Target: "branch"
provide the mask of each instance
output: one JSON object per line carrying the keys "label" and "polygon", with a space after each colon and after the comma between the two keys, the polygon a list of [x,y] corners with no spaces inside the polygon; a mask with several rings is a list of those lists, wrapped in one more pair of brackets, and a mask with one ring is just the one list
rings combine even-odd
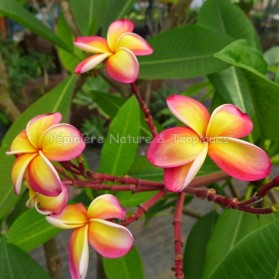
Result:
{"label": "branch", "polygon": [[125,220],[119,223],[122,224],[120,225],[126,226],[132,223],[137,220],[144,214],[159,200],[167,193],[165,190],[162,190],[160,191],[150,199],[146,201],[138,206],[138,210],[130,216]]}
{"label": "branch", "polygon": [[181,228],[182,220],[182,213],[184,202],[185,197],[185,193],[184,192],[180,193],[179,193],[175,209],[174,220],[173,219],[174,233],[174,239],[175,257],[175,261],[173,269],[175,271],[175,275],[176,279],[182,279],[184,278],[183,265],[183,259],[182,248],[183,244],[182,237],[182,232]]}
{"label": "branch", "polygon": [[141,109],[143,112],[145,116],[145,120],[150,129],[151,132],[154,138],[157,134],[157,129],[153,121],[152,115],[151,115],[150,111],[141,97],[138,89],[135,84],[136,83],[132,83],[130,84],[132,91],[137,99]]}

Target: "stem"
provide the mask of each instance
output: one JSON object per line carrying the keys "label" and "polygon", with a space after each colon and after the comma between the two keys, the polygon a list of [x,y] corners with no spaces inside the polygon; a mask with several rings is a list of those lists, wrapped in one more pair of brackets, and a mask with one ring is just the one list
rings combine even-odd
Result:
{"label": "stem", "polygon": [[182,245],[183,247],[182,234],[181,226],[182,220],[182,213],[184,202],[185,197],[185,193],[183,192],[179,193],[175,209],[174,220],[173,219],[174,233],[174,239],[175,257],[175,261],[173,269],[175,271],[175,275],[176,279],[183,279],[184,277],[183,266],[183,262]]}
{"label": "stem", "polygon": [[53,238],[49,240],[48,240],[43,246],[48,268],[49,274],[52,279],[61,279],[61,274],[60,274],[62,267],[62,261],[60,256],[58,255],[56,242],[54,238]]}
{"label": "stem", "polygon": [[154,138],[157,134],[157,129],[153,121],[152,115],[151,115],[150,111],[141,97],[138,89],[135,84],[136,83],[132,83],[130,84],[132,91],[137,99],[141,109],[143,112],[145,116],[145,120],[150,129],[151,132]]}
{"label": "stem", "polygon": [[125,220],[120,223],[121,225],[126,226],[132,223],[137,220],[144,214],[159,200],[167,193],[165,190],[162,190],[160,191],[150,199],[146,201],[138,206],[138,210],[130,216]]}

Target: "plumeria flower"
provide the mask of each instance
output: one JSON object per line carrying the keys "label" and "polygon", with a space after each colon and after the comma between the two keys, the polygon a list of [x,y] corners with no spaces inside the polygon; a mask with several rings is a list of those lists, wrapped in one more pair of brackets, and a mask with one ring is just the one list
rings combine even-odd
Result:
{"label": "plumeria flower", "polygon": [[54,226],[63,229],[74,229],[70,239],[69,248],[69,265],[72,279],[81,279],[85,278],[87,272],[89,256],[89,252],[88,241],[95,250],[101,255],[108,258],[117,258],[122,256],[129,252],[133,244],[133,237],[129,230],[123,226],[117,224],[107,220],[112,218],[125,219],[125,211],[115,197],[109,194],[98,196],[89,206],[88,210],[80,203],[66,206],[60,214],[53,214],[46,217],[47,221]]}
{"label": "plumeria flower", "polygon": [[28,182],[34,191],[46,196],[58,196],[62,191],[62,184],[59,176],[51,161],[57,162],[70,160],[80,155],[85,148],[85,144],[79,131],[70,124],[60,123],[62,117],[60,113],[53,113],[51,114],[44,114],[35,117],[28,122],[26,129],[21,132],[14,140],[11,145],[10,151],[5,154],[10,155],[16,155],[16,160],[12,169],[12,181],[14,185],[14,190],[19,195],[23,178],[28,176]]}
{"label": "plumeria flower", "polygon": [[69,197],[69,189],[66,185],[62,183],[62,190],[60,194],[56,196],[52,197],[43,195],[34,191],[31,187],[27,187],[29,188],[29,199],[25,205],[29,208],[33,208],[35,207],[36,209],[40,214],[47,215],[54,213],[57,214],[61,212],[67,204]]}
{"label": "plumeria flower", "polygon": [[171,191],[176,192],[183,190],[193,179],[201,167],[207,155],[225,172],[231,176],[241,180],[252,181],[264,178],[269,174],[271,167],[270,159],[264,151],[258,147],[248,142],[238,139],[246,136],[251,132],[253,125],[248,115],[242,112],[236,107],[230,104],[225,104],[220,106],[214,110],[211,116],[205,107],[197,101],[191,98],[178,95],[174,95],[167,98],[167,103],[170,110],[177,118],[189,127],[178,127],[167,129],[156,136],[152,142],[147,153],[147,157],[150,162],[156,166],[164,168],[164,179],[166,187]]}
{"label": "plumeria flower", "polygon": [[105,65],[108,75],[112,78],[123,83],[132,83],[137,79],[139,72],[139,66],[136,55],[149,55],[154,51],[147,42],[143,38],[133,32],[134,26],[132,22],[126,19],[122,19],[113,22],[108,29],[107,40],[99,36],[79,37],[75,39],[75,46],[86,52],[95,53],[83,61],[75,68],[75,73],[80,74],[92,69],[106,59]]}

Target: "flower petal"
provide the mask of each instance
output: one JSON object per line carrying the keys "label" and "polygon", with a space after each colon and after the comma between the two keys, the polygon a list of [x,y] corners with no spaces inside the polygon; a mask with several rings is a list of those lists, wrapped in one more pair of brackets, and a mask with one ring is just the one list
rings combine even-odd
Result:
{"label": "flower petal", "polygon": [[109,53],[105,53],[103,54],[98,54],[91,56],[84,60],[79,64],[78,65],[75,69],[75,73],[77,74],[81,74],[88,71],[92,69],[99,64],[104,60],[111,55],[113,54]]}
{"label": "flower petal", "polygon": [[74,42],[74,45],[80,49],[87,52],[98,53],[102,53],[111,52],[108,46],[106,39],[103,38],[98,36],[87,36],[85,37],[77,37]]}
{"label": "flower petal", "polygon": [[51,161],[67,161],[77,157],[81,154],[85,147],[85,144],[81,134],[75,127],[69,124],[57,124],[57,125],[50,127],[42,136],[40,141],[40,145],[42,149],[42,153]]}
{"label": "flower petal", "polygon": [[84,207],[82,203],[78,203],[78,204],[67,205],[60,214],[53,214],[46,217],[46,220],[51,224],[56,227],[63,229],[69,229],[81,227],[85,225],[88,221],[86,208]]}
{"label": "flower petal", "polygon": [[210,141],[208,153],[212,160],[224,171],[233,177],[242,180],[248,181],[252,181],[264,178],[269,174],[271,167],[271,163],[269,158],[263,150],[256,146],[252,144],[238,139],[230,138],[215,138],[215,142]]}
{"label": "flower petal", "polygon": [[14,190],[16,194],[19,194],[20,193],[22,181],[26,170],[31,161],[39,154],[22,154],[17,157],[13,165],[12,170],[11,177],[12,175],[12,181],[14,186]]}
{"label": "flower petal", "polygon": [[91,219],[95,219],[93,218],[100,219],[109,219],[114,218],[125,219],[126,214],[125,210],[120,204],[117,198],[110,194],[105,194],[100,196],[93,200],[88,209],[88,218]]}
{"label": "flower petal", "polygon": [[62,118],[62,115],[58,112],[50,114],[43,114],[35,117],[28,122],[26,131],[29,139],[32,145],[33,145],[37,148],[39,148],[39,141],[41,136],[44,132],[46,130],[50,127],[60,122]]}
{"label": "flower petal", "polygon": [[125,19],[119,19],[121,20],[117,20],[110,24],[107,35],[108,44],[111,50],[113,51],[117,50],[115,48],[115,46],[117,43],[122,34],[129,32],[132,32],[134,28],[134,24],[129,20]]}
{"label": "flower petal", "polygon": [[13,141],[9,152],[6,152],[7,155],[11,155],[23,153],[29,153],[36,152],[37,150],[31,143],[28,138],[26,131],[27,130],[23,130],[23,131],[19,133]]}
{"label": "flower petal", "polygon": [[172,113],[180,120],[197,133],[201,137],[205,136],[206,130],[210,117],[210,116],[206,108],[199,102],[191,98],[183,96],[177,95],[172,95],[167,98],[167,104]]}
{"label": "flower petal", "polygon": [[43,152],[39,151],[40,155],[39,155],[31,161],[28,167],[28,173],[30,186],[37,192],[38,192],[44,195],[51,196],[56,196],[60,194],[61,192],[61,180],[54,167],[49,161],[42,153]]}
{"label": "flower petal", "polygon": [[134,240],[132,235],[128,229],[120,225],[104,220],[98,219],[94,219],[90,221],[89,230],[88,238],[89,242],[98,253],[103,256],[109,258],[117,258],[123,256],[128,253],[132,246]]}
{"label": "flower petal", "polygon": [[84,279],[86,275],[88,267],[89,259],[88,235],[88,225],[87,225],[80,228],[74,230],[71,236],[69,244],[69,265],[71,276],[72,279]]}
{"label": "flower petal", "polygon": [[251,132],[253,128],[253,124],[249,117],[246,113],[241,112],[238,108],[233,105],[229,104],[224,105],[220,106],[214,110],[211,116],[208,126],[206,135],[209,137],[230,137],[239,138],[247,136]]}
{"label": "flower petal", "polygon": [[62,191],[58,196],[52,197],[46,196],[38,193],[37,195],[38,199],[38,203],[36,207],[38,211],[42,214],[48,214],[55,213],[57,214],[61,212],[67,204],[69,197],[69,189],[66,185],[62,183]]}
{"label": "flower petal", "polygon": [[133,53],[129,50],[124,48],[119,48],[117,52],[113,55],[108,58],[105,63],[107,72],[109,76],[118,81],[124,83],[131,83],[135,81],[137,79],[139,71],[139,65],[137,59]]}
{"label": "flower petal", "polygon": [[178,192],[182,191],[185,187],[187,187],[194,178],[200,169],[206,157],[208,149],[208,145],[206,144],[205,143],[204,148],[200,154],[192,161],[185,165],[177,167],[171,168],[166,168],[164,171],[164,180],[166,188],[173,192]]}
{"label": "flower petal", "polygon": [[134,33],[124,33],[120,38],[117,43],[115,47],[117,52],[117,49],[122,47],[126,48],[130,50],[136,55],[148,55],[153,53],[153,50],[151,46],[147,43],[145,39]]}
{"label": "flower petal", "polygon": [[180,166],[188,163],[192,161],[202,152],[204,145],[197,136],[197,134],[192,130],[188,128],[184,127],[177,127],[168,129],[158,134],[153,140],[148,150],[147,154],[147,158],[153,165],[166,168]]}

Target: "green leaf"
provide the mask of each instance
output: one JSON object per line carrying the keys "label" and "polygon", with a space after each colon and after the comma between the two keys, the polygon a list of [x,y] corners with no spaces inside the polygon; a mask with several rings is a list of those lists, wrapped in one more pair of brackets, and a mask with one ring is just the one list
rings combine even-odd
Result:
{"label": "green leaf", "polygon": [[42,215],[37,212],[36,209],[32,209],[25,212],[21,215],[19,217],[12,225],[7,235],[7,241],[17,246],[23,250],[27,252],[39,246],[55,236],[60,230],[55,227],[51,225],[45,220],[45,216]]}
{"label": "green leaf", "polygon": [[279,139],[279,134],[277,114],[279,110],[279,85],[271,81],[264,76],[249,65],[249,61],[246,61],[244,56],[240,61],[235,59],[235,54],[230,55],[231,53],[226,50],[222,50],[214,56],[218,57],[221,60],[226,62],[234,66],[239,67],[245,70],[244,73],[248,81],[250,89],[253,104],[255,111],[255,117],[260,129],[260,134],[263,138],[274,139],[274,140]]}
{"label": "green leaf", "polygon": [[233,42],[214,55],[216,57],[230,64],[233,64],[237,66],[240,65],[246,66],[248,70],[250,70],[256,73],[266,73],[267,65],[263,57],[263,54],[259,51],[250,47],[247,42],[247,41],[242,39]]}
{"label": "green leaf", "polygon": [[75,68],[78,64],[83,58],[83,54],[82,53],[78,48],[74,47],[74,36],[65,19],[63,14],[61,13],[59,17],[59,18],[56,31],[57,36],[66,44],[68,45],[69,49],[71,49],[71,52],[65,51],[63,48],[57,47],[58,55],[60,60],[62,64],[69,72],[73,73]]}
{"label": "green leaf", "polygon": [[134,160],[138,146],[136,139],[140,136],[140,118],[139,107],[135,97],[131,97],[120,109],[111,123],[101,154],[100,165],[100,171],[114,175],[123,175],[127,173],[131,166]]}
{"label": "green leaf", "polygon": [[198,18],[198,23],[207,27],[221,34],[225,34],[235,39],[244,39],[248,40],[249,44],[255,48],[260,49],[260,42],[256,32],[252,24],[242,10],[235,5],[231,4],[229,0],[207,0],[200,11]]}
{"label": "green leaf", "polygon": [[14,279],[18,278],[23,279],[50,279],[49,275],[44,271],[42,267],[38,265],[36,261],[35,261],[26,253],[17,247],[11,244],[8,244],[4,238],[0,238],[0,269],[1,279]]}
{"label": "green leaf", "polygon": [[267,50],[264,54],[264,58],[268,65],[275,65],[279,63],[279,46],[275,46],[277,47],[273,47]]}
{"label": "green leaf", "polygon": [[28,29],[32,32],[62,48],[63,48],[68,51],[71,51],[68,46],[55,35],[55,34],[33,15],[26,10],[21,4],[17,3],[17,1],[13,0],[1,0],[0,3],[0,12],[23,26]]}
{"label": "green leaf", "polygon": [[188,237],[186,245],[184,252],[184,272],[187,276],[188,279],[194,279],[201,278],[205,259],[205,253],[207,244],[209,239],[214,225],[218,217],[218,215],[216,212],[212,211],[198,220],[196,224],[193,227]]}
{"label": "green leaf", "polygon": [[258,228],[258,224],[257,217],[249,214],[234,210],[225,210],[219,218],[213,230],[209,241],[207,246],[205,264],[202,278],[206,279],[210,277],[220,265],[222,261],[239,241],[248,234]]}
{"label": "green leaf", "polygon": [[154,49],[155,50],[153,54],[148,56],[138,57],[140,65],[140,78],[146,79],[186,78],[193,77],[207,74],[222,70],[228,66],[224,63],[220,63],[212,55],[232,41],[226,36],[213,31],[205,27],[195,25],[193,26],[189,26],[179,27],[162,33],[150,39],[149,42]]}
{"label": "green leaf", "polygon": [[0,149],[0,167],[2,173],[0,177],[0,219],[7,214],[15,204],[19,197],[15,195],[12,185],[11,178],[11,171],[14,160],[13,156],[6,156],[4,152],[8,151],[9,147],[16,135],[24,129],[30,119],[40,114],[49,113],[57,111],[61,112],[64,120],[68,114],[73,92],[73,87],[76,79],[75,75],[67,79],[58,85],[56,87],[46,94],[33,104],[25,111],[21,115],[13,124],[6,134],[2,142],[2,145]]}
{"label": "green leaf", "polygon": [[242,279],[250,278],[257,279],[268,278],[279,279],[279,244],[278,240],[279,226],[279,220],[277,220],[259,228],[249,234],[236,244],[233,248],[224,258],[213,274],[206,278],[215,279],[233,279],[237,278]]}
{"label": "green leaf", "polygon": [[113,259],[103,258],[103,262],[106,275],[107,275],[108,279],[144,279],[143,269],[142,264],[141,258],[136,248],[134,246],[129,253],[123,257],[115,259]]}
{"label": "green leaf", "polygon": [[254,113],[254,107],[252,102],[250,88],[249,83],[244,74],[242,70],[236,67],[232,66],[220,72],[209,75],[208,77],[210,81],[214,87],[217,93],[223,98],[226,103],[231,103],[239,107],[242,111],[247,113],[252,117]]}

